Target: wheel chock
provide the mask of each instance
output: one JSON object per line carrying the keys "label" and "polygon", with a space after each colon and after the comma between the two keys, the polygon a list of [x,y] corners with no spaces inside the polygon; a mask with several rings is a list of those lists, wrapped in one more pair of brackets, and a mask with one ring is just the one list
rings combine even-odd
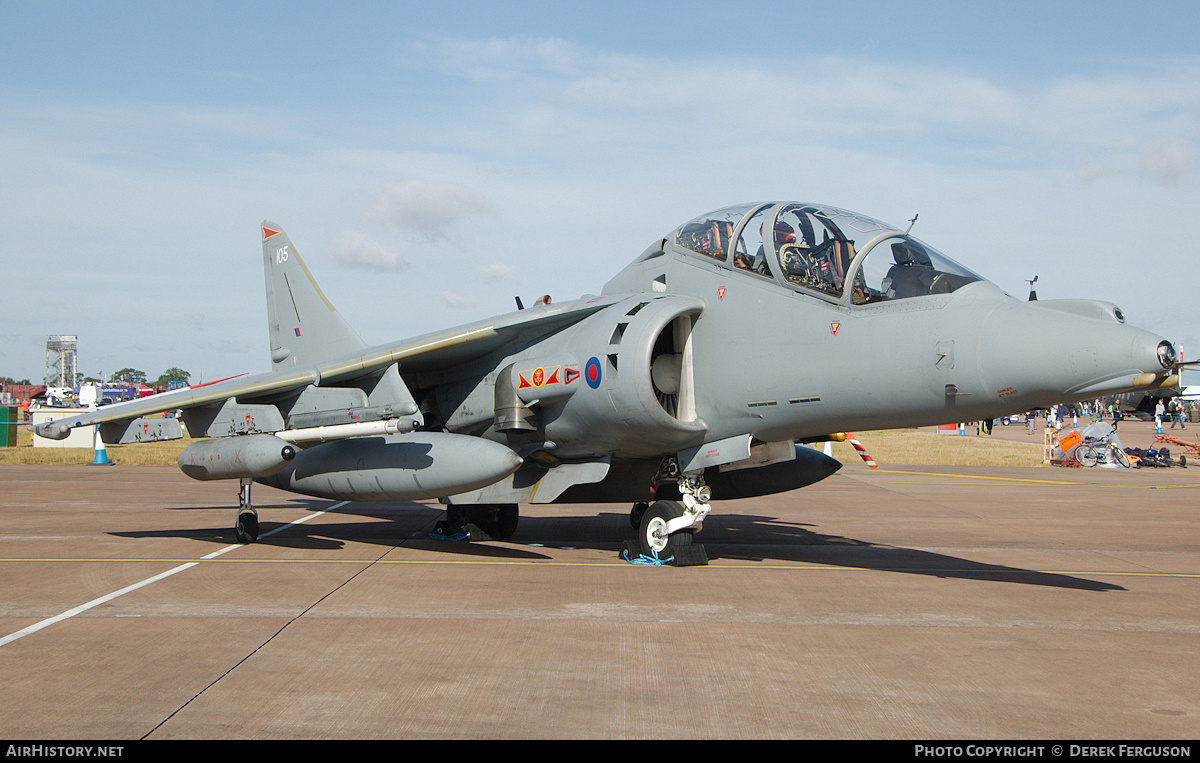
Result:
{"label": "wheel chock", "polygon": [[703,544],[694,544],[676,547],[673,552],[674,558],[671,562],[672,565],[677,567],[692,566],[707,566],[709,561]]}

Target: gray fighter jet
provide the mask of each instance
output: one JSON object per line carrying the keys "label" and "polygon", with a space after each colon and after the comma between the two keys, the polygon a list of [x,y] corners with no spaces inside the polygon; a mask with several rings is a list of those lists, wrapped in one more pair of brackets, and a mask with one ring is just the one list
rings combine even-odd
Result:
{"label": "gray fighter jet", "polygon": [[250,496],[253,481],[324,499],[356,501],[440,500],[448,507],[437,537],[506,539],[516,531],[519,504],[614,502],[631,504],[637,551],[651,556],[704,558],[692,541],[715,499],[735,499],[792,490],[826,478],[841,464],[805,444],[835,433],[979,420],[1132,390],[1146,391],[1177,385],[1179,359],[1170,341],[1127,324],[1124,314],[1111,303],[1080,300],[1021,301],[906,232],[872,218],[826,205],[784,202],[740,204],[697,217],[654,243],[594,295],[559,304],[545,297],[527,309],[412,339],[368,347],[327,300],[286,235],[271,221],[262,225],[272,371],[109,406],[37,427],[38,435],[62,439],[72,427],[97,424],[107,444],[182,436],[175,420],[142,417],[178,407],[194,442],[179,456],[181,470],[195,479],[237,479],[241,484],[236,530],[241,543],[257,539],[258,521]]}

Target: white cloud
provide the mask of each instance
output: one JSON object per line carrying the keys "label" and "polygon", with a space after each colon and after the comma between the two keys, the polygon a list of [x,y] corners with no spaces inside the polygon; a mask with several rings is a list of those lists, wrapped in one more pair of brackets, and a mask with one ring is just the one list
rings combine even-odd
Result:
{"label": "white cloud", "polygon": [[366,239],[361,233],[347,231],[333,247],[333,255],[335,260],[348,267],[385,271],[398,271],[409,267],[407,261],[397,253],[381,245]]}
{"label": "white cloud", "polygon": [[460,220],[469,216],[492,213],[493,208],[485,197],[470,188],[452,185],[435,185],[416,180],[391,185],[377,205],[377,211],[384,223],[394,230],[417,233],[431,242],[446,239]]}
{"label": "white cloud", "polygon": [[1190,170],[1192,160],[1191,151],[1178,139],[1171,136],[1143,146],[1141,153],[1141,171],[1143,175],[1163,185],[1179,185],[1185,180]]}
{"label": "white cloud", "polygon": [[480,82],[508,81],[545,73],[562,75],[576,74],[590,63],[580,46],[558,38],[491,38],[480,40],[474,39],[432,38],[411,41],[402,57],[405,63]]}
{"label": "white cloud", "polygon": [[[561,40],[509,39],[478,43],[448,41],[428,43],[433,60],[451,60],[461,52],[469,61],[451,72],[467,81],[474,77],[469,59],[487,59],[489,68],[523,72],[527,77],[514,86],[468,89],[480,98],[474,108],[488,128],[470,134],[475,149],[490,155],[559,162],[564,169],[650,167],[682,161],[687,155],[708,166],[722,157],[709,152],[773,146],[844,147],[863,155],[892,154],[951,166],[971,162],[1001,167],[1042,165],[1061,173],[1077,163],[1098,166],[1120,163],[1127,173],[1148,132],[1162,134],[1167,126],[1195,133],[1200,92],[1200,62],[1176,59],[1120,75],[1066,76],[1011,81],[985,76],[958,66],[936,67],[910,62],[861,60],[835,56],[798,57],[781,61],[711,56],[693,59],[611,54]],[[1173,177],[1169,158],[1166,167],[1152,162],[1147,171],[1160,180]],[[769,169],[724,166],[742,175]]]}
{"label": "white cloud", "polygon": [[445,305],[455,310],[468,308],[478,304],[476,299],[449,292],[441,292],[440,297]]}
{"label": "white cloud", "polygon": [[510,264],[502,262],[495,262],[482,268],[477,271],[481,278],[488,282],[516,282],[518,279],[518,272],[517,268]]}

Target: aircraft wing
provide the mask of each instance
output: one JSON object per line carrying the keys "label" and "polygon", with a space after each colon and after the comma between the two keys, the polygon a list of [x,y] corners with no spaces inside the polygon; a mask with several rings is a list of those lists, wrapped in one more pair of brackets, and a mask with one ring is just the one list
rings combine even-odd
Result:
{"label": "aircraft wing", "polygon": [[165,392],[136,400],[104,406],[90,411],[73,411],[67,416],[35,425],[32,430],[40,436],[52,439],[65,439],[71,428],[133,419],[165,411],[217,403],[234,397],[258,395],[298,388],[314,382],[310,371],[298,371],[293,373],[269,373],[252,376],[241,376],[215,383]]}
{"label": "aircraft wing", "polygon": [[589,295],[573,301],[554,305],[540,303],[532,307],[492,318],[486,321],[374,348],[375,352],[367,354],[362,360],[379,366],[399,361],[403,371],[431,371],[449,368],[487,355],[522,336],[533,336],[550,333],[575,323],[592,314],[630,297],[626,296],[608,296],[598,297]]}
{"label": "aircraft wing", "polygon": [[239,376],[213,383],[163,393],[132,401],[105,406],[36,425],[35,434],[53,439],[64,439],[73,427],[127,421],[164,411],[214,405],[233,399],[243,402],[299,390],[312,385],[350,380],[375,373],[395,363],[405,370],[430,371],[446,369],[497,351],[519,337],[549,333],[571,324],[625,298],[621,296],[588,297],[558,305],[541,304],[487,320],[388,344],[364,348],[314,364],[249,376]]}

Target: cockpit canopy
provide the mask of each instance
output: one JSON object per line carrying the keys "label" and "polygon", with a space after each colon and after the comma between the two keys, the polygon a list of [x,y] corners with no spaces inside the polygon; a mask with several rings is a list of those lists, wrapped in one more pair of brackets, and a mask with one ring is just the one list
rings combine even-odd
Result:
{"label": "cockpit canopy", "polygon": [[982,278],[924,243],[887,224],[859,214],[828,206],[804,203],[759,203],[731,206],[700,216],[680,227],[666,240],[684,252],[720,261],[726,266],[830,299],[859,305],[936,294],[946,294]]}

